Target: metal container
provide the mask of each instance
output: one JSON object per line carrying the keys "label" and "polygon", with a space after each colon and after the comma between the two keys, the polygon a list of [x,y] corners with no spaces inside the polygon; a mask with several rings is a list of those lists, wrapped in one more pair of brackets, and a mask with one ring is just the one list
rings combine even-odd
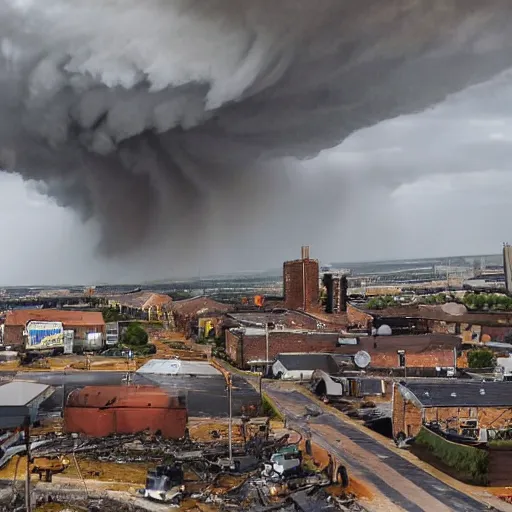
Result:
{"label": "metal container", "polygon": [[103,338],[102,333],[92,332],[94,333],[88,333],[84,345],[84,350],[91,351],[100,351],[103,347]]}
{"label": "metal container", "polygon": [[132,434],[144,431],[160,432],[163,437],[177,439],[184,436],[188,419],[187,409],[184,400],[179,397],[169,395],[158,388],[150,386],[89,386],[82,389],[73,391],[68,397],[64,413],[64,428],[66,432],[80,433],[92,437],[104,437],[114,433],[125,434]]}

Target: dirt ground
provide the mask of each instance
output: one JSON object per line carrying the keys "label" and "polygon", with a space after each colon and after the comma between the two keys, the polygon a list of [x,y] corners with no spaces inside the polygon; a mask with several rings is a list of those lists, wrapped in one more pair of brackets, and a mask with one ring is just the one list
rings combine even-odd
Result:
{"label": "dirt ground", "polygon": [[0,363],[0,371],[20,371],[25,372],[42,371],[84,370],[105,371],[135,371],[150,359],[159,358],[165,359],[177,357],[183,360],[205,360],[204,353],[190,349],[183,334],[151,327],[147,329],[149,336],[149,342],[155,345],[157,353],[149,357],[141,357],[131,361],[124,358],[115,358],[96,355],[91,356],[75,355],[51,357],[40,360],[29,366],[21,366],[19,361],[13,361]]}
{"label": "dirt ground", "polygon": [[[81,457],[77,457],[77,461],[82,477],[86,480],[95,480],[99,482],[113,482],[117,484],[121,484],[122,489],[116,489],[109,485],[108,488],[112,490],[124,490],[124,484],[143,486],[145,482],[147,470],[153,467],[155,463],[140,463],[120,464],[109,462],[103,462],[96,460],[91,460]],[[26,474],[26,457],[14,457],[9,463],[0,470],[0,479],[11,480],[15,479],[20,480],[24,479]],[[70,462],[69,466],[61,473],[55,474],[53,478],[57,483],[60,478],[71,479],[81,479],[79,473],[72,456],[67,456]],[[39,480],[38,474],[32,474],[31,479],[35,482]]]}

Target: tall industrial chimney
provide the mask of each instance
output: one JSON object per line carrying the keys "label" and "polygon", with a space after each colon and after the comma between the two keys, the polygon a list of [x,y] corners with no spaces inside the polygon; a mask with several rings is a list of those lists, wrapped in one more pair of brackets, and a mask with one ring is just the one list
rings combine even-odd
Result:
{"label": "tall industrial chimney", "polygon": [[308,246],[302,246],[301,249],[301,259],[304,260],[309,260],[310,258],[310,247]]}

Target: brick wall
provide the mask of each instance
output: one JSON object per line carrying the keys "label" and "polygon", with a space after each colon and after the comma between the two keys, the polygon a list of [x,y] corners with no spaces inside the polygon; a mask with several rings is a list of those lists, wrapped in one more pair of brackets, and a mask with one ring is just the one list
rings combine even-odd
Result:
{"label": "brick wall", "polygon": [[469,419],[478,419],[478,428],[484,428],[501,429],[509,426],[512,421],[512,408],[476,407],[443,407],[441,408],[431,408],[425,409],[425,421],[439,421],[444,427],[448,419],[450,428],[459,428],[459,424]]}
{"label": "brick wall", "polygon": [[490,336],[492,341],[496,341],[503,342],[506,336],[512,332],[512,327],[496,327],[482,326],[482,335],[486,334]]}
{"label": "brick wall", "polygon": [[[295,352],[299,353],[332,352],[336,347],[338,337],[337,333],[306,334],[302,333],[273,331],[269,333],[269,358],[274,359],[278,354]],[[226,331],[226,351],[231,360],[241,367],[246,367],[248,361],[255,360],[264,360],[266,357],[266,342],[265,335],[254,335],[236,334],[236,332]]]}
{"label": "brick wall", "polygon": [[[448,367],[454,367],[454,355],[453,350],[443,350],[441,349],[417,354],[406,354],[406,367],[423,368]],[[388,352],[390,353],[372,353],[371,366],[377,368],[399,368],[399,357],[397,353]]]}
{"label": "brick wall", "polygon": [[460,331],[460,324],[458,329],[456,323],[448,323],[444,321],[434,320],[428,320],[428,326],[431,333],[440,334],[457,334],[457,331]]}
{"label": "brick wall", "polygon": [[347,306],[347,315],[348,325],[350,328],[354,328],[370,330],[372,326],[373,321],[373,317],[369,314],[362,311],[349,304]]}
{"label": "brick wall", "polygon": [[395,384],[393,394],[392,412],[393,430],[393,436],[396,437],[401,431],[408,436],[414,436],[418,434],[423,423],[422,416],[423,414],[425,423],[436,421],[440,423],[443,428],[449,427],[458,430],[461,424],[467,420],[474,419],[478,419],[478,428],[485,428],[500,429],[507,428],[512,422],[512,408],[505,407],[501,408],[489,407],[438,407],[426,408],[422,410],[404,398]]}
{"label": "brick wall", "polygon": [[242,361],[241,360],[241,339],[242,335],[234,332],[230,330],[226,330],[225,335],[226,353],[233,362],[239,366],[241,366]]}
{"label": "brick wall", "polygon": [[4,345],[10,345],[14,347],[21,347],[24,345],[23,332],[24,329],[23,326],[5,325],[4,328]]}
{"label": "brick wall", "polygon": [[398,434],[403,433],[408,437],[417,435],[421,428],[422,424],[422,411],[411,402],[406,400],[398,390],[397,385],[396,384],[393,393],[392,416],[393,437],[397,438]]}
{"label": "brick wall", "polygon": [[295,309],[308,311],[314,308],[318,305],[319,297],[319,264],[317,260],[305,259],[285,262],[283,266],[283,278],[285,302],[285,307],[289,309]]}

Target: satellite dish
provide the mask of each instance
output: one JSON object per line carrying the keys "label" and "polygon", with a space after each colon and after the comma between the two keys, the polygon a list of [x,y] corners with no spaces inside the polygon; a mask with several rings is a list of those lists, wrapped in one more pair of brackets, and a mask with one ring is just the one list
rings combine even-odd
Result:
{"label": "satellite dish", "polygon": [[391,336],[392,334],[392,330],[390,326],[388,325],[382,324],[377,330],[377,335],[380,336]]}
{"label": "satellite dish", "polygon": [[466,307],[464,305],[455,303],[454,302],[450,302],[445,304],[441,306],[441,310],[445,313],[446,313],[452,316],[460,316],[466,314],[468,311]]}
{"label": "satellite dish", "polygon": [[371,356],[365,351],[360,351],[355,354],[354,358],[354,362],[359,368],[363,369],[365,368],[370,364],[371,360]]}

